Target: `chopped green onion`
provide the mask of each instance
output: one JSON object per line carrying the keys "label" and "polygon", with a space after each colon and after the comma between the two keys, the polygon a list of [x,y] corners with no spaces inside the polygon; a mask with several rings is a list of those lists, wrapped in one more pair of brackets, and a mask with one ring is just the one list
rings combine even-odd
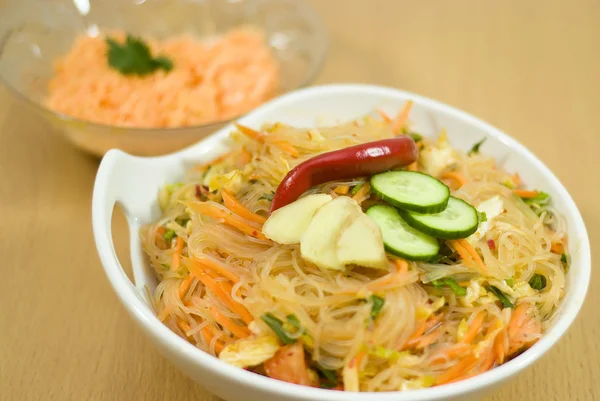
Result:
{"label": "chopped green onion", "polygon": [[261,319],[276,333],[283,343],[287,345],[296,342],[296,339],[290,337],[283,327],[283,322],[271,313],[266,313],[261,316]]}
{"label": "chopped green onion", "polygon": [[258,199],[261,200],[265,200],[272,201],[274,196],[274,191],[271,191],[271,193],[265,193]]}
{"label": "chopped green onion", "polygon": [[407,135],[411,137],[415,142],[418,142],[422,140],[422,135],[419,134],[414,132],[409,132]]}
{"label": "chopped green onion", "polygon": [[479,222],[480,223],[488,221],[486,212],[478,212]]}
{"label": "chopped green onion", "polygon": [[547,281],[545,276],[540,274],[534,274],[532,278],[529,280],[529,284],[533,289],[540,290],[544,289],[546,287]]}
{"label": "chopped green onion", "polygon": [[354,186],[351,191],[351,194],[354,195],[363,187],[364,183],[361,183]]}
{"label": "chopped green onion", "polygon": [[562,263],[566,263],[568,262],[567,255],[568,254],[564,253],[561,256],[561,261]]}
{"label": "chopped green onion", "polygon": [[517,187],[511,179],[506,179],[506,180],[501,183],[501,184],[510,189],[516,189]]}
{"label": "chopped green onion", "polygon": [[493,286],[487,286],[486,289],[491,292],[499,299],[502,304],[504,308],[514,308],[514,304],[507,298],[505,294],[500,291],[497,287]]}
{"label": "chopped green onion", "polygon": [[487,137],[484,138],[473,145],[471,149],[469,150],[467,154],[470,155],[474,154],[478,154],[481,146],[487,139]]}
{"label": "chopped green onion", "polygon": [[532,198],[522,198],[522,199],[526,204],[530,205],[534,204],[539,205],[541,206],[546,205],[551,201],[551,196],[547,193],[543,192],[539,192],[538,195]]}
{"label": "chopped green onion", "polygon": [[332,388],[338,386],[338,380],[337,375],[335,370],[326,369],[321,367],[319,364],[316,363],[311,366],[317,371],[317,373],[320,379],[320,388]]}
{"label": "chopped green onion", "polygon": [[514,285],[514,278],[508,278],[510,279],[505,279],[505,283],[510,287],[513,287]]}
{"label": "chopped green onion", "polygon": [[168,229],[163,236],[164,240],[168,242],[170,241],[177,236],[174,230]]}
{"label": "chopped green onion", "polygon": [[301,324],[299,320],[295,315],[291,314],[286,316],[287,322],[292,326],[298,330],[301,330],[302,328]]}
{"label": "chopped green onion", "polygon": [[411,354],[407,351],[400,352],[396,350],[383,347],[384,346],[377,345],[369,348],[369,354],[378,358],[384,359],[392,361],[396,361],[402,357]]}
{"label": "chopped green onion", "polygon": [[454,277],[445,277],[431,282],[434,287],[438,288],[446,286],[450,288],[457,296],[465,296],[467,292],[465,288],[461,287],[456,281]]}
{"label": "chopped green onion", "polygon": [[374,321],[376,318],[380,313],[384,305],[385,301],[385,299],[375,295],[373,295],[370,297],[372,304],[371,313],[371,317]]}

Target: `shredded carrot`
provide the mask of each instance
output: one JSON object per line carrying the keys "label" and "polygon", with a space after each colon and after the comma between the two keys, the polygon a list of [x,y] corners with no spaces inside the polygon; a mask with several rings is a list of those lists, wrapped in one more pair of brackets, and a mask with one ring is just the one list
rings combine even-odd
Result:
{"label": "shredded carrot", "polygon": [[191,264],[194,269],[197,265],[197,268],[206,268],[217,273],[219,275],[226,278],[234,283],[239,283],[240,279],[237,275],[229,270],[223,265],[216,261],[211,258],[198,258],[194,259],[188,258],[184,258],[184,262],[189,271]]}
{"label": "shredded carrot", "polygon": [[395,265],[397,270],[397,273],[404,273],[408,271],[408,264],[406,260],[402,259],[395,259],[394,262]]}
{"label": "shredded carrot", "polygon": [[456,364],[451,367],[446,371],[438,376],[436,379],[436,384],[444,384],[458,377],[464,373],[467,372],[474,367],[478,360],[472,353],[461,359],[457,364]]}
{"label": "shredded carrot", "polygon": [[349,191],[349,186],[345,185],[338,185],[334,190],[335,193],[339,195],[346,195]]}
{"label": "shredded carrot", "polygon": [[289,155],[293,157],[297,157],[299,155],[299,151],[291,144],[285,141],[274,141],[273,144],[283,151]]}
{"label": "shredded carrot", "polygon": [[405,103],[405,104],[403,108],[399,113],[393,122],[392,127],[392,131],[397,134],[399,133],[401,129],[406,123],[408,119],[408,116],[412,107],[414,101],[410,100]]}
{"label": "shredded carrot", "polygon": [[364,183],[356,193],[352,197],[355,201],[359,201],[360,200],[370,192],[371,186],[370,188],[370,183],[366,182],[368,183]]}
{"label": "shredded carrot", "polygon": [[426,333],[439,323],[443,319],[443,315],[441,312],[440,314],[432,316],[427,319],[422,320],[421,322],[415,329],[402,348],[405,349],[414,345],[417,344],[424,334]]}
{"label": "shredded carrot", "polygon": [[496,361],[496,355],[495,348],[493,347],[488,350],[488,352],[479,369],[481,373],[490,370],[493,366]]}
{"label": "shredded carrot", "polygon": [[522,182],[522,181],[518,173],[515,173],[512,178],[512,180],[515,185],[515,186],[519,186]]}
{"label": "shredded carrot", "polygon": [[440,364],[448,360],[464,355],[473,347],[467,344],[458,343],[458,344],[437,352],[432,358],[432,364],[435,365]]}
{"label": "shredded carrot", "polygon": [[460,342],[464,344],[468,344],[472,342],[479,332],[485,320],[486,312],[482,310],[482,311],[478,312],[471,322],[466,332],[462,338]]}
{"label": "shredded carrot", "polygon": [[551,252],[561,255],[565,252],[565,248],[563,243],[561,242],[553,242],[551,246]]}
{"label": "shredded carrot", "polygon": [[240,338],[244,338],[249,336],[251,334],[249,330],[245,327],[239,325],[234,322],[224,315],[219,312],[216,307],[212,306],[208,309],[214,318],[216,322],[220,324],[222,327],[226,328],[234,335]]}
{"label": "shredded carrot", "polygon": [[183,320],[180,318],[177,319],[177,324],[179,328],[183,331],[185,335],[189,338],[190,336],[187,335],[187,331],[188,333],[191,329],[191,328],[188,323]]}
{"label": "shredded carrot", "polygon": [[480,269],[482,274],[488,275],[488,271],[485,265],[476,251],[468,241],[464,239],[457,240],[452,240],[448,241],[450,245],[458,252],[462,259],[467,262],[471,262]]}
{"label": "shredded carrot", "polygon": [[378,108],[377,107],[376,111],[382,118],[383,119],[385,123],[390,124],[392,123],[392,119],[382,110]]}
{"label": "shredded carrot", "polygon": [[194,279],[194,278],[195,277],[190,274],[188,274],[185,279],[184,279],[180,285],[178,293],[179,294],[179,298],[183,300],[189,290]]}
{"label": "shredded carrot", "polygon": [[232,311],[239,315],[242,320],[247,324],[250,324],[254,319],[244,306],[233,300],[230,294],[226,293],[221,286],[210,277],[205,271],[200,268],[197,269],[193,268],[191,272],[198,279],[209,289]]}
{"label": "shredded carrot", "polygon": [[498,334],[494,342],[494,346],[496,361],[497,359],[498,364],[503,364],[506,353],[505,338],[505,331],[503,330],[498,333]]}
{"label": "shredded carrot", "polygon": [[451,179],[460,185],[457,187],[459,188],[465,185],[467,181],[465,177],[461,174],[457,172],[452,171],[448,171],[448,172],[443,173],[440,178],[445,179]]}
{"label": "shredded carrot", "polygon": [[[201,329],[201,332],[205,341],[208,344],[206,345],[210,344],[213,339],[215,335],[210,331],[209,326],[206,326]],[[225,346],[225,345],[222,341],[218,340],[214,343],[214,348],[217,354],[218,354],[222,351]]]}
{"label": "shredded carrot", "polygon": [[240,167],[244,167],[244,166],[252,161],[252,153],[249,151],[244,147],[241,151],[239,157],[239,163]]}
{"label": "shredded carrot", "polygon": [[414,162],[409,165],[408,165],[407,169],[410,171],[417,171],[418,169],[418,162],[414,161],[416,162]]}
{"label": "shredded carrot", "polygon": [[522,198],[534,198],[539,195],[539,192],[538,191],[526,190],[518,189],[514,189],[513,192],[516,195]]}
{"label": "shredded carrot", "polygon": [[266,218],[255,213],[251,211],[244,206],[227,191],[223,190],[221,193],[225,206],[234,213],[243,218],[260,224],[262,225],[266,222]]}
{"label": "shredded carrot", "polygon": [[184,243],[184,241],[182,237],[177,237],[176,241],[175,250],[173,254],[172,255],[172,262],[170,268],[173,272],[179,268],[181,261],[181,255]]}
{"label": "shredded carrot", "polygon": [[441,337],[444,332],[440,326],[439,328],[434,330],[428,334],[426,334],[421,337],[414,343],[414,347],[418,349],[421,349],[426,347],[434,343]]}
{"label": "shredded carrot", "polygon": [[246,222],[222,209],[206,202],[194,202],[190,204],[190,208],[203,215],[216,219],[222,219],[229,225],[249,235],[259,239],[266,240],[266,238],[258,227],[255,227],[246,223]]}
{"label": "shredded carrot", "polygon": [[510,335],[519,331],[523,324],[524,319],[526,316],[526,312],[529,310],[530,304],[525,302],[517,305],[513,312],[507,328],[509,338],[515,335]]}
{"label": "shredded carrot", "polygon": [[[259,142],[260,143],[265,143],[265,135],[262,133],[251,128],[235,123],[236,128],[242,133],[250,138]],[[283,151],[291,156],[295,157],[299,155],[298,150],[289,143],[285,141],[275,141],[271,143],[278,147]]]}

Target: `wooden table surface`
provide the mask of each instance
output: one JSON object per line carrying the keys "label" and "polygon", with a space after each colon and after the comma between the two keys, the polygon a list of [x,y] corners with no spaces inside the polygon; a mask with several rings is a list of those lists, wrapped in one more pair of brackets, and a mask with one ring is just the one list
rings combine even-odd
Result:
{"label": "wooden table surface", "polygon": [[[596,257],[600,238],[600,181],[598,177],[600,154],[600,1],[512,0],[395,1],[391,0],[312,0],[328,26],[331,42],[329,60],[317,82],[365,82],[398,87],[439,99],[491,122],[532,149],[556,174],[572,194],[585,218]],[[217,400],[168,364],[151,346],[125,313],[104,276],[95,249],[90,222],[91,194],[98,161],[77,151],[49,130],[49,126],[0,88],[0,220],[4,228],[0,236],[0,399],[13,401],[40,400]],[[583,401],[600,400],[600,321],[594,306],[600,304],[600,276],[595,273],[586,304],[570,331],[544,359],[486,401],[576,400]],[[115,236],[121,256],[127,254],[126,228],[122,216],[116,216]]]}

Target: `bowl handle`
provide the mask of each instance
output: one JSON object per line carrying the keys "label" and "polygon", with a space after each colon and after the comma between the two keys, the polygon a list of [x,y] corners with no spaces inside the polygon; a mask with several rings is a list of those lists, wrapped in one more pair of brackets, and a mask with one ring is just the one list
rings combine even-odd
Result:
{"label": "bowl handle", "polygon": [[[115,204],[119,203],[124,180],[117,175],[120,169],[115,168],[130,156],[120,150],[110,150],[104,157],[98,170],[95,182],[92,204],[92,221],[95,240],[99,255],[106,274],[114,287],[132,291],[144,300],[125,272],[119,260],[115,250],[112,235],[112,216]],[[128,224],[132,227],[128,216]]]}

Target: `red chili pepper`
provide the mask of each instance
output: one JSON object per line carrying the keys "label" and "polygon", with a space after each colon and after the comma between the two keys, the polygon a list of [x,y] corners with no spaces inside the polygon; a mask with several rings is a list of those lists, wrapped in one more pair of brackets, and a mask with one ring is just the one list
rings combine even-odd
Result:
{"label": "red chili pepper", "polygon": [[489,249],[494,250],[496,248],[495,243],[496,242],[492,239],[491,239],[487,241],[488,243],[488,245]]}
{"label": "red chili pepper", "polygon": [[330,181],[368,176],[410,164],[416,160],[418,151],[414,140],[407,136],[399,136],[399,137],[366,143],[322,154],[308,160],[298,165],[287,174],[278,187],[271,205],[271,212],[297,200],[305,191],[314,186]]}

